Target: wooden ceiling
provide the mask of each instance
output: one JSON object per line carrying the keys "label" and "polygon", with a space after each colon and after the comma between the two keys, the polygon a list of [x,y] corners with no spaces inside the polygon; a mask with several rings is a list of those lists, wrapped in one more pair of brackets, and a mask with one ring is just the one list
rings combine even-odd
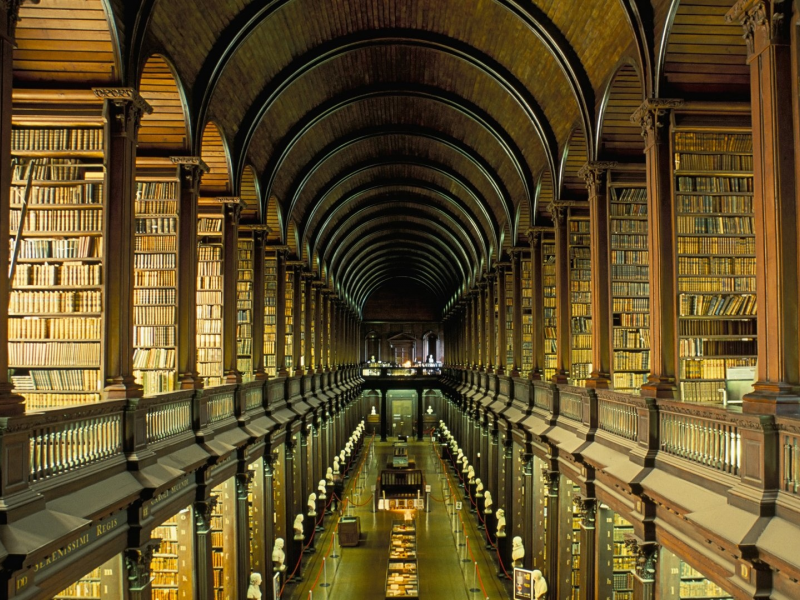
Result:
{"label": "wooden ceiling", "polygon": [[420,282],[444,307],[481,277],[511,244],[526,245],[528,227],[548,223],[548,206],[553,199],[583,200],[587,194],[577,171],[588,160],[642,161],[642,138],[628,116],[646,96],[695,98],[723,96],[747,100],[748,72],[741,29],[723,20],[732,0],[347,0],[45,0],[22,3],[14,53],[15,88],[76,89],[113,85],[137,87],[155,110],[140,127],[140,155],[200,155],[212,170],[202,179],[201,196],[238,195],[245,201],[244,220],[269,225],[269,243],[286,245],[358,308],[374,290],[397,277]]}

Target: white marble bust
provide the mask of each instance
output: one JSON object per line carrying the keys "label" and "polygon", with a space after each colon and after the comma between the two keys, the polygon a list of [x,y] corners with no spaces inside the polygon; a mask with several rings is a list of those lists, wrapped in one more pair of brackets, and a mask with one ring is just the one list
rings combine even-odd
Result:
{"label": "white marble bust", "polygon": [[301,513],[296,516],[293,526],[294,532],[294,540],[303,540],[304,536],[303,533],[303,525],[304,515]]}
{"label": "white marble bust", "polygon": [[374,406],[372,406],[370,415],[376,415],[376,407]]}
{"label": "white marble bust", "polygon": [[497,528],[496,533],[497,537],[505,537],[506,521],[504,509],[500,508],[496,511],[497,521]]}
{"label": "white marble bust", "polygon": [[273,571],[286,571],[285,560],[285,554],[283,550],[285,543],[283,538],[276,538],[272,554]]}
{"label": "white marble bust", "polygon": [[427,409],[427,414],[430,415],[434,414],[434,412],[431,406],[429,405]]}
{"label": "white marble bust", "polygon": [[493,501],[491,493],[488,489],[484,494],[484,513],[490,513],[494,511],[492,509]]}
{"label": "white marble bust", "polygon": [[316,515],[316,503],[317,497],[316,493],[312,492],[309,495],[307,503],[308,509],[308,515]]}
{"label": "white marble bust", "polygon": [[524,558],[525,554],[525,550],[520,536],[515,536],[512,541],[512,566],[516,567],[520,567],[520,562]]}
{"label": "white marble bust", "polygon": [[262,594],[260,587],[262,580],[261,575],[255,572],[250,575],[249,582],[249,586],[247,591],[246,600],[261,600]]}
{"label": "white marble bust", "polygon": [[468,483],[473,484],[475,481],[475,472],[474,468],[471,464],[468,468],[468,474],[467,472],[468,479]]}
{"label": "white marble bust", "polygon": [[[332,486],[333,482],[333,471],[332,467],[328,467],[326,473],[326,482],[329,482]],[[333,461],[336,462],[336,460]]]}
{"label": "white marble bust", "polygon": [[327,493],[326,486],[326,480],[324,479],[320,479],[318,485],[318,497],[320,498],[324,498]]}
{"label": "white marble bust", "polygon": [[482,482],[480,478],[476,478],[475,480],[476,488],[476,496],[479,497],[483,497],[484,484]]}

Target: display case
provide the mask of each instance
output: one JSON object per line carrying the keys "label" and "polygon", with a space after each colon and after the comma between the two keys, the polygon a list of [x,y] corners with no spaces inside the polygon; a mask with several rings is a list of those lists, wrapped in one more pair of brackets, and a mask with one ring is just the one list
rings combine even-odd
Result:
{"label": "display case", "polygon": [[414,521],[393,521],[390,537],[389,557],[386,582],[386,598],[417,598],[419,594],[419,587],[416,551],[416,530]]}

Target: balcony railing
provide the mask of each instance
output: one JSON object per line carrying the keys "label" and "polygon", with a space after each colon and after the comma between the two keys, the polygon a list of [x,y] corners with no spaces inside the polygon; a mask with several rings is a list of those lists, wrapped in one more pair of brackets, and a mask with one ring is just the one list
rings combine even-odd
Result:
{"label": "balcony railing", "polygon": [[361,375],[365,378],[390,377],[417,377],[440,376],[442,372],[441,366],[415,366],[409,367],[365,366],[361,368]]}

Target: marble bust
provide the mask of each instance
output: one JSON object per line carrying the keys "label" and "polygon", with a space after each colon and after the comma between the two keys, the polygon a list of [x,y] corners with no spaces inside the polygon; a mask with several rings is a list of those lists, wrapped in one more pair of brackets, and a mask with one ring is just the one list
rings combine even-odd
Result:
{"label": "marble bust", "polygon": [[304,515],[301,513],[296,516],[293,526],[294,532],[294,539],[303,541],[304,537],[303,526]]}
{"label": "marble bust", "polygon": [[285,543],[283,538],[276,538],[272,554],[273,571],[282,572],[286,570],[285,561],[285,554],[283,550]]}
{"label": "marble bust", "polygon": [[525,550],[520,536],[515,536],[512,541],[512,566],[519,567],[521,562],[525,555]]}
{"label": "marble bust", "polygon": [[505,515],[504,509],[500,508],[496,511],[497,523],[497,528],[496,533],[497,537],[505,537],[506,520]]}

